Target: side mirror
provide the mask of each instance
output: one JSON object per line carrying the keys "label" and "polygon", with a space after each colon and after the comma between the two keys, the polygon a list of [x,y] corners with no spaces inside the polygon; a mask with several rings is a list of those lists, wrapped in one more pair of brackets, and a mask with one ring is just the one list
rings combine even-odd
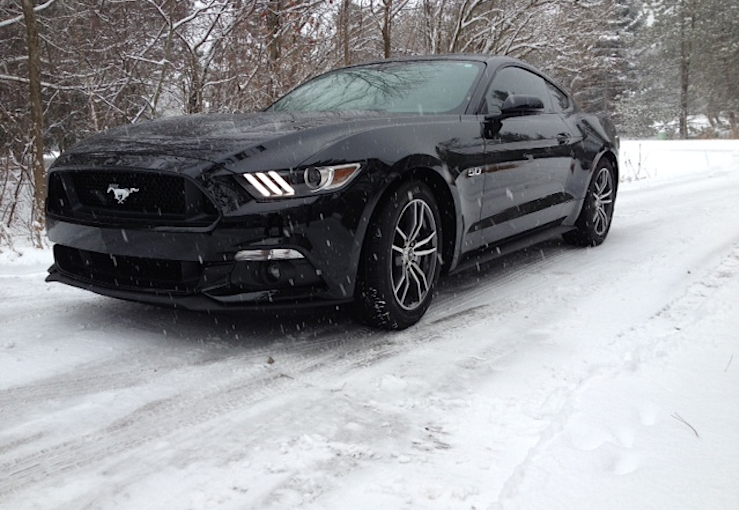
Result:
{"label": "side mirror", "polygon": [[522,95],[517,95],[511,94],[505,100],[501,108],[501,113],[504,115],[522,115],[536,113],[540,113],[544,108],[544,104],[542,100],[536,96]]}

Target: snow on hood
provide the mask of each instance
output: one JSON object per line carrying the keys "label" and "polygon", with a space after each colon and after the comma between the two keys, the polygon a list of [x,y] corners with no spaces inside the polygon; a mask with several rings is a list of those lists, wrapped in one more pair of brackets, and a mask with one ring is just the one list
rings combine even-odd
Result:
{"label": "snow on hood", "polygon": [[[319,112],[293,114],[280,113],[228,114],[206,114],[172,117],[114,128],[85,139],[74,146],[66,153],[71,155],[110,154],[122,154],[140,156],[174,156],[220,163],[228,160],[239,159],[271,149],[290,147],[296,157],[307,157],[320,148],[366,128],[366,120],[380,118],[381,114],[374,112]],[[304,143],[305,147],[302,151],[298,147]]]}

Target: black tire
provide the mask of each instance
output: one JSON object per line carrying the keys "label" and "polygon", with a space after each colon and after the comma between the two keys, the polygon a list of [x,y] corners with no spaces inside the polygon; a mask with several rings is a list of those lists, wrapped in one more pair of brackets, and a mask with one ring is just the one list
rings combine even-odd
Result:
{"label": "black tire", "polygon": [[614,210],[617,189],[615,173],[611,164],[608,160],[602,160],[596,169],[591,180],[583,205],[581,212],[575,224],[576,229],[563,235],[564,240],[573,245],[585,247],[601,245],[606,238],[611,226]]}
{"label": "black tire", "polygon": [[355,308],[356,318],[366,324],[376,327],[393,330],[405,329],[419,321],[426,311],[432,299],[432,291],[440,273],[440,251],[442,244],[441,222],[436,201],[429,187],[422,183],[411,181],[400,186],[381,204],[371,222],[364,246],[358,274]]}

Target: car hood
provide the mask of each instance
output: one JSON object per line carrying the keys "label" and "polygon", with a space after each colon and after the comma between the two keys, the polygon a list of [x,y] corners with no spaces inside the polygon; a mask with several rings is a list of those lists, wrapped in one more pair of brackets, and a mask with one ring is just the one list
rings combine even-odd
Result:
{"label": "car hood", "polygon": [[263,112],[252,114],[224,115],[191,115],[167,118],[119,127],[95,135],[76,144],[61,157],[56,166],[98,161],[96,164],[156,167],[177,167],[177,162],[197,160],[226,167],[241,166],[249,159],[248,165],[255,167],[275,167],[298,164],[329,145],[360,132],[382,126],[404,123],[400,118],[375,112],[335,112],[280,114]]}

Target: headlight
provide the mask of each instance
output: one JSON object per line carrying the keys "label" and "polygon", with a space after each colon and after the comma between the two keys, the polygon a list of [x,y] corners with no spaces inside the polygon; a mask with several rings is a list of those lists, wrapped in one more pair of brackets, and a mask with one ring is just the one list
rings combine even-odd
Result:
{"label": "headlight", "polygon": [[361,165],[357,163],[341,165],[295,169],[280,171],[255,172],[243,174],[248,190],[257,198],[277,199],[282,198],[305,197],[324,192],[337,190],[349,184],[359,172]]}

